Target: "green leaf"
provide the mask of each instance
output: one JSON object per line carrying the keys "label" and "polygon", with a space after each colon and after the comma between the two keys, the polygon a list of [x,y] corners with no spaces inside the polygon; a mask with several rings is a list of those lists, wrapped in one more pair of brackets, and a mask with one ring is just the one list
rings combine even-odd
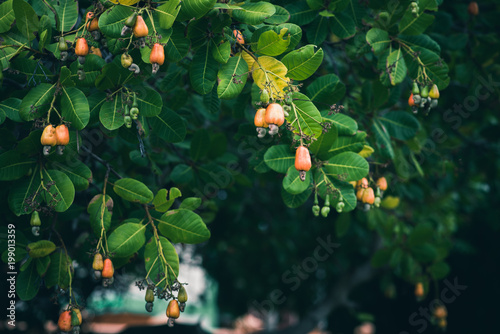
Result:
{"label": "green leaf", "polygon": [[56,245],[52,242],[48,240],[40,240],[35,242],[34,242],[27,245],[27,250],[30,257],[35,258],[39,258],[47,256],[53,252],[56,248]]}
{"label": "green leaf", "polygon": [[354,36],[356,32],[356,25],[352,17],[342,12],[336,13],[331,17],[329,19],[329,25],[332,32],[333,33],[340,38],[347,39]]}
{"label": "green leaf", "polygon": [[106,129],[111,130],[115,130],[121,127],[124,123],[124,118],[122,109],[123,107],[121,98],[119,96],[115,96],[113,100],[104,102],[101,107],[99,114],[99,118],[102,124]]}
{"label": "green leaf", "polygon": [[175,166],[170,175],[171,180],[175,183],[178,184],[186,184],[190,182],[194,177],[194,173],[193,168],[187,165],[183,164],[177,164],[179,165]]}
{"label": "green leaf", "polygon": [[214,0],[183,0],[181,4],[181,8],[176,21],[182,21],[189,20],[193,18],[199,19],[203,17],[208,11],[214,7],[214,4],[218,1]]}
{"label": "green leaf", "polygon": [[281,54],[286,51],[290,43],[290,39],[286,38],[288,30],[289,29],[283,28],[278,35],[274,30],[269,30],[262,33],[259,37],[257,47],[257,53],[270,56],[277,56]]}
{"label": "green leaf", "polygon": [[73,184],[69,178],[62,172],[55,170],[43,170],[43,182],[46,189],[49,189],[48,194],[46,190],[43,193],[44,198],[47,205],[52,206],[56,212],[63,212],[69,209],[75,197],[75,188]]}
{"label": "green leaf", "polygon": [[79,160],[76,159],[71,161],[67,161],[65,165],[59,162],[51,162],[49,166],[51,169],[58,170],[66,174],[72,182],[74,186],[76,191],[82,191],[88,188],[91,181],[92,183],[92,173],[90,169],[83,163]]}
{"label": "green leaf", "polygon": [[22,100],[15,98],[12,98],[12,97],[0,102],[0,110],[1,110],[5,113],[6,117],[16,122],[23,122],[20,115],[19,109],[22,102]]}
{"label": "green leaf", "polygon": [[384,51],[390,45],[391,41],[389,37],[389,35],[387,31],[377,28],[372,28],[367,32],[366,36],[366,40],[370,45],[372,47],[372,51],[377,55]]}
{"label": "green leaf", "polygon": [[319,77],[312,82],[307,88],[307,93],[311,101],[315,103],[331,105],[338,102],[342,99],[345,94],[346,89],[344,85],[335,74],[328,74]]}
{"label": "green leaf", "polygon": [[372,128],[375,134],[376,143],[378,148],[380,149],[383,156],[390,159],[394,159],[394,149],[393,149],[389,134],[387,130],[383,124],[379,121],[375,119]]}
{"label": "green leaf", "polygon": [[113,205],[113,201],[111,197],[106,195],[104,199],[102,193],[93,197],[89,204],[87,208],[87,212],[89,213],[89,218],[90,224],[95,236],[100,237],[102,228],[106,230],[110,229],[111,223]]}
{"label": "green leaf", "polygon": [[182,195],[179,189],[174,187],[170,189],[170,198],[167,197],[168,193],[169,192],[165,189],[160,189],[155,197],[153,201],[153,205],[154,205],[156,211],[162,212],[166,212],[171,206],[174,202],[176,198],[181,197]]}
{"label": "green leaf", "polygon": [[53,7],[57,13],[57,17],[58,21],[57,26],[58,31],[63,32],[68,32],[74,27],[77,22],[78,18],[78,2],[71,0],[59,0],[52,4]]}
{"label": "green leaf", "polygon": [[11,150],[13,151],[8,151],[0,155],[0,181],[7,181],[19,179],[23,176],[32,168],[35,161],[23,155],[23,156],[16,150]]}
{"label": "green leaf", "polygon": [[142,204],[147,204],[153,200],[154,196],[150,189],[143,183],[134,179],[128,178],[124,178],[116,181],[113,188],[117,195],[128,201],[134,202],[138,202]]}
{"label": "green leaf", "polygon": [[36,264],[37,273],[40,275],[38,276],[44,277],[46,274],[51,263],[51,261],[50,256],[45,256],[47,257],[44,257],[36,259],[35,266]]}
{"label": "green leaf", "polygon": [[146,229],[146,225],[139,224],[133,223],[125,223],[114,230],[108,237],[108,243],[109,251],[117,257],[127,257],[132,255],[138,251],[146,242],[145,233]]}
{"label": "green leaf", "polygon": [[292,94],[293,103],[292,108],[286,120],[295,127],[294,132],[298,132],[299,126],[304,134],[318,138],[321,134],[323,129],[321,125],[322,119],[321,115],[313,103],[309,99],[306,95],[296,92]]}
{"label": "green leaf", "polygon": [[289,22],[302,26],[306,25],[312,22],[317,16],[317,11],[311,8],[304,2],[298,2],[287,5],[285,8],[290,14]]}
{"label": "green leaf", "polygon": [[2,33],[6,32],[10,30],[11,26],[15,19],[15,16],[13,8],[13,0],[8,0],[1,4],[0,5],[0,33]]}
{"label": "green leaf", "polygon": [[[414,47],[413,50],[417,53],[420,60],[425,67],[426,73],[430,78],[438,87],[441,91],[442,90],[447,87],[450,81],[448,74],[449,70],[448,65],[440,58],[438,54],[423,48],[418,47]],[[411,77],[415,79],[418,75],[418,70],[419,68],[417,60],[413,59],[413,55],[405,54],[406,61],[408,65],[408,70]]]}
{"label": "green leaf", "polygon": [[293,195],[288,192],[283,188],[281,190],[282,199],[286,206],[290,208],[297,208],[304,204],[310,196],[312,194],[313,188],[311,187],[305,191],[297,195]]}
{"label": "green leaf", "polygon": [[328,115],[329,112],[325,112],[324,117],[332,122],[332,123],[337,129],[340,136],[353,136],[357,133],[358,125],[356,121],[350,117],[344,114],[340,113],[335,113],[331,115]]}
{"label": "green leaf", "polygon": [[23,179],[13,184],[9,192],[8,202],[9,206],[13,213],[19,216],[23,214],[30,214],[33,210],[29,208],[26,202],[35,195],[41,183],[40,175],[38,167],[35,167],[32,172],[30,176]]}
{"label": "green leaf", "polygon": [[430,241],[434,233],[434,229],[430,223],[420,223],[414,228],[409,237],[407,242],[410,247],[420,245],[426,242]]}
{"label": "green leaf", "polygon": [[283,64],[288,68],[287,76],[295,80],[304,80],[314,74],[321,64],[323,60],[323,51],[320,47],[315,53],[315,45],[308,45],[296,50],[291,52],[286,55],[282,60]]}
{"label": "green leaf", "polygon": [[324,169],[328,175],[333,175],[342,180],[347,181],[355,181],[359,180],[367,175],[369,170],[369,165],[367,161],[359,155],[355,153],[351,152],[344,152],[334,156],[324,165]]}
{"label": "green leaf", "polygon": [[121,33],[123,27],[126,20],[132,13],[132,9],[124,6],[116,5],[105,11],[99,18],[99,28],[102,33],[108,38],[122,38]]}
{"label": "green leaf", "polygon": [[289,145],[274,145],[269,148],[266,152],[264,156],[264,160],[267,165],[273,170],[279,173],[286,173],[291,166],[294,166],[295,159],[295,155],[290,151]]}
{"label": "green leaf", "polygon": [[56,285],[60,288],[64,289],[68,287],[70,282],[69,271],[69,267],[71,263],[71,259],[67,257],[63,251],[59,251],[51,254],[50,259],[51,262],[48,270],[45,276],[45,286],[49,289]]}
{"label": "green leaf", "polygon": [[391,136],[397,139],[404,140],[408,140],[415,137],[416,133],[420,130],[420,123],[415,117],[408,113],[404,111],[392,111],[379,118],[381,122],[385,127],[390,135]]}
{"label": "green leaf", "polygon": [[406,64],[402,52],[402,48],[398,48],[398,49],[390,53],[386,61],[386,67],[389,74],[390,81],[393,86],[398,84],[402,82],[406,78],[407,70]]}
{"label": "green leaf", "polygon": [[218,64],[212,56],[209,48],[210,44],[208,42],[206,45],[197,50],[197,51],[193,58],[189,72],[191,84],[195,91],[203,95],[209,93],[214,85],[216,81],[217,77]]}
{"label": "green leaf", "polygon": [[311,172],[307,172],[305,181],[301,181],[299,171],[296,170],[295,166],[290,166],[283,180],[283,188],[289,193],[295,195],[301,194],[303,192],[310,186],[311,180]]}
{"label": "green leaf", "polygon": [[220,99],[232,99],[236,97],[240,94],[244,87],[246,83],[248,75],[248,66],[246,62],[241,55],[235,56],[230,58],[227,63],[222,65],[219,70],[218,74],[219,82],[217,90],[217,94]]}
{"label": "green leaf", "polygon": [[428,35],[422,34],[420,35],[413,36],[409,35],[399,35],[398,38],[403,41],[409,46],[413,48],[414,47],[418,47],[424,49],[426,49],[431,52],[438,54],[440,54],[441,50],[441,48],[439,44],[430,37]]}
{"label": "green leaf", "polygon": [[423,12],[424,10],[423,5],[420,5],[420,12],[416,17],[412,14],[410,10],[407,10],[399,23],[399,33],[409,35],[417,35],[421,34],[426,30],[428,26],[432,24],[434,20],[434,16]]}
{"label": "green leaf", "polygon": [[427,268],[428,273],[429,272],[433,279],[438,280],[444,279],[449,273],[450,271],[450,267],[447,263],[443,262],[439,262],[434,264]]}
{"label": "green leaf", "polygon": [[338,132],[336,127],[331,127],[328,131],[328,132],[321,134],[317,140],[312,142],[312,143],[309,148],[309,149],[312,154],[322,156],[322,155],[327,153],[337,139],[338,137]]}
{"label": "green leaf", "polygon": [[136,98],[139,110],[141,115],[145,117],[152,117],[157,116],[162,112],[163,101],[160,94],[156,91],[152,89],[145,87],[140,87],[136,92]]}
{"label": "green leaf", "polygon": [[23,35],[25,37],[31,42],[35,37],[34,33],[38,31],[39,27],[39,20],[38,16],[32,7],[28,3],[23,0],[13,0],[12,5],[15,17],[16,22],[16,26]]}
{"label": "green leaf", "polygon": [[210,137],[207,130],[201,129],[194,133],[193,138],[191,142],[190,149],[190,155],[193,160],[196,161],[203,157],[208,153],[208,149],[210,146]]}
{"label": "green leaf", "polygon": [[79,130],[85,128],[88,123],[90,118],[90,114],[89,105],[86,97],[84,93],[78,89],[73,87],[62,87],[61,108],[62,115],[65,121],[71,122],[71,126]]}
{"label": "green leaf", "polygon": [[[146,272],[150,272],[149,276],[154,282],[158,282],[165,276],[168,278],[158,285],[159,289],[166,286],[168,279],[168,284],[172,284],[176,279],[179,273],[179,259],[176,251],[173,245],[164,237],[160,236],[159,239],[159,243],[158,245],[153,237],[147,242],[144,253],[145,265]],[[166,259],[167,264],[165,266],[161,260],[161,256]],[[164,272],[164,275],[159,274]]]}
{"label": "green leaf", "polygon": [[290,13],[284,8],[280,6],[274,4],[275,8],[275,13],[270,17],[264,20],[264,23],[271,24],[281,24],[287,22],[290,18]]}
{"label": "green leaf", "polygon": [[39,290],[41,279],[37,271],[35,263],[31,262],[26,270],[20,272],[15,281],[16,287],[15,289],[17,294],[21,300],[26,301],[33,299],[37,294]]}
{"label": "green leaf", "polygon": [[170,29],[172,26],[181,8],[180,4],[180,0],[169,0],[169,1],[160,6],[156,8],[156,12],[160,15],[159,16],[160,27],[164,29]]}
{"label": "green leaf", "polygon": [[201,198],[195,197],[190,197],[185,199],[181,202],[181,203],[179,207],[181,209],[191,210],[195,210],[200,206],[202,202]]}
{"label": "green leaf", "polygon": [[52,41],[52,25],[51,20],[47,15],[43,15],[40,19],[40,25],[39,29],[40,31],[40,35],[38,49],[41,51],[43,51],[46,45]]}
{"label": "green leaf", "polygon": [[151,125],[153,133],[154,133],[162,139],[168,142],[174,143],[183,141],[186,135],[186,126],[182,118],[175,112],[169,108],[163,107],[162,112],[158,115],[149,119],[149,124]]}
{"label": "green leaf", "polygon": [[182,243],[195,244],[203,242],[210,238],[210,232],[207,228],[201,217],[191,211],[183,209],[179,209],[166,212],[159,220],[158,228],[162,234],[168,238],[174,243]]}
{"label": "green leaf", "polygon": [[101,75],[101,72],[106,64],[105,60],[98,56],[93,54],[88,54],[85,58],[85,62],[83,70],[85,73],[85,80],[79,80],[77,75],[78,67],[77,62],[73,62],[70,67],[72,72],[72,79],[78,86],[87,87],[95,87],[97,78]]}
{"label": "green leaf", "polygon": [[328,18],[320,16],[307,27],[306,32],[307,39],[310,44],[315,45],[321,45],[325,40],[328,35]]}
{"label": "green leaf", "polygon": [[211,40],[212,46],[212,55],[215,60],[220,63],[223,64],[227,63],[230,57],[231,53],[231,44],[228,40],[223,43],[219,44],[215,44],[215,43],[214,39]]}
{"label": "green leaf", "polygon": [[275,6],[271,4],[266,2],[261,1],[254,3],[245,3],[239,6],[243,9],[234,11],[233,12],[233,17],[240,22],[245,23],[251,25],[257,25],[263,23],[263,21],[271,17],[275,14],[276,10]]}
{"label": "green leaf", "polygon": [[46,83],[42,83],[31,89],[28,93],[23,99],[19,107],[19,111],[21,118],[25,121],[31,121],[44,115],[49,109],[50,103],[54,96],[55,92],[55,85],[51,85]]}
{"label": "green leaf", "polygon": [[182,25],[174,24],[173,28],[173,32],[169,40],[165,46],[165,57],[168,62],[177,62],[183,59],[187,54],[189,50],[190,44],[189,39],[184,36],[184,28]]}
{"label": "green leaf", "polygon": [[346,152],[350,152],[359,153],[363,148],[365,141],[366,133],[358,133],[354,136],[339,136],[327,153],[321,156],[321,158],[328,158],[341,153]]}

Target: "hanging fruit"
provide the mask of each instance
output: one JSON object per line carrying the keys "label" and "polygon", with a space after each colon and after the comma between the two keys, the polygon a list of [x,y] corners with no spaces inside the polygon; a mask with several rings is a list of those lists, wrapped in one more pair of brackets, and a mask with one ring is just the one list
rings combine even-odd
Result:
{"label": "hanging fruit", "polygon": [[266,117],[266,109],[262,108],[261,108],[256,111],[256,113],[254,117],[254,125],[256,126],[256,130],[258,134],[258,138],[262,138],[265,136],[266,132],[266,128],[268,128],[269,124],[265,121]]}
{"label": "hanging fruit", "polygon": [[57,144],[56,131],[55,129],[51,124],[47,125],[42,133],[41,138],[41,143],[44,147],[43,148],[43,153],[44,155],[48,155],[51,147],[56,145]]}
{"label": "hanging fruit", "polygon": [[319,205],[318,196],[317,192],[315,191],[314,197],[314,201],[313,205],[312,210],[314,216],[318,217],[320,213],[320,209]]}
{"label": "hanging fruit", "polygon": [[424,295],[424,287],[422,282],[417,282],[416,286],[415,284],[415,289],[414,293],[416,297],[423,297]]}
{"label": "hanging fruit", "polygon": [[362,200],[363,203],[372,205],[373,203],[374,205],[375,197],[375,196],[373,188],[369,187],[364,191],[361,201]]}
{"label": "hanging fruit", "polygon": [[164,53],[164,49],[162,45],[158,43],[155,43],[150,54],[150,62],[152,65],[152,72],[154,75],[158,71],[160,66],[163,65],[165,57]]}
{"label": "hanging fruit", "polygon": [[376,182],[377,187],[382,191],[388,190],[387,189],[388,185],[385,177],[380,177]]}
{"label": "hanging fruit", "polygon": [[321,215],[326,218],[328,215],[330,211],[330,194],[326,194],[325,201],[324,205],[321,210]]}
{"label": "hanging fruit", "polygon": [[306,173],[306,172],[310,170],[311,166],[311,159],[309,151],[307,148],[301,145],[297,148],[295,158],[295,167],[298,172],[299,170],[299,173],[301,181],[305,181]]}
{"label": "hanging fruit", "polygon": [[82,323],[82,317],[80,309],[76,308],[73,308],[71,314],[71,324],[73,328],[72,334],[78,334],[80,331],[80,326]]}
{"label": "hanging fruit", "polygon": [[363,178],[358,181],[357,182],[357,187],[360,188],[368,188],[369,183],[367,179],[368,178]]}
{"label": "hanging fruit", "polygon": [[436,318],[446,318],[447,316],[447,310],[445,306],[443,305],[439,305],[435,307],[433,314]]}
{"label": "hanging fruit", "polygon": [[140,16],[137,16],[135,23],[133,27],[133,33],[136,38],[141,38],[147,36],[149,32],[148,28],[142,16],[138,15]]}
{"label": "hanging fruit", "polygon": [[267,90],[267,89],[263,89],[260,95],[260,100],[266,107],[269,102],[270,98],[268,91]]}
{"label": "hanging fruit", "polygon": [[78,56],[84,57],[85,56],[89,53],[89,48],[86,39],[82,37],[77,40],[75,48],[75,54]]}
{"label": "hanging fruit", "polygon": [[102,58],[102,53],[100,49],[101,48],[99,48],[92,46],[91,47],[90,53],[96,55],[101,58]]}
{"label": "hanging fruit", "polygon": [[440,95],[439,89],[438,88],[436,84],[433,84],[433,85],[429,93],[429,97],[433,99],[439,99]]}
{"label": "hanging fruit", "polygon": [[180,317],[180,312],[179,305],[177,300],[174,299],[169,302],[166,312],[166,316],[168,317],[168,326],[171,327],[174,325],[174,320]]}
{"label": "hanging fruit", "polygon": [[68,50],[68,46],[65,39],[62,37],[59,38],[58,47],[61,52],[66,51]]}
{"label": "hanging fruit", "polygon": [[233,34],[236,39],[236,41],[240,44],[245,44],[245,41],[241,32],[240,31],[235,29],[234,31],[233,29]]}
{"label": "hanging fruit", "polygon": [[468,8],[468,13],[473,16],[477,16],[479,13],[479,8],[477,2],[473,1],[469,3]]}
{"label": "hanging fruit", "polygon": [[111,259],[107,258],[103,261],[102,277],[105,278],[112,278],[114,274],[114,268]]}
{"label": "hanging fruit", "polygon": [[135,25],[137,20],[137,12],[134,12],[128,17],[124,23],[124,27],[123,27],[121,32],[121,36],[124,36],[131,32]]}
{"label": "hanging fruit", "polygon": [[414,95],[412,92],[408,100],[408,104],[410,107],[414,107],[416,105],[414,99]]}
{"label": "hanging fruit", "polygon": [[94,18],[89,22],[87,24],[87,29],[89,32],[93,32],[94,31],[99,30],[98,18]]}
{"label": "hanging fruit", "polygon": [[281,105],[276,103],[271,103],[266,109],[265,122],[269,124],[269,133],[270,135],[274,135],[278,133],[279,129],[279,128],[284,122],[285,121],[283,109]]}
{"label": "hanging fruit", "polygon": [[98,271],[102,271],[104,267],[104,264],[102,255],[100,253],[96,253],[94,256],[92,267],[94,270]]}
{"label": "hanging fruit", "polygon": [[67,126],[63,124],[60,125],[55,128],[56,133],[56,137],[57,153],[60,155],[62,155],[64,151],[64,147],[68,144],[70,139],[69,134],[69,132]]}
{"label": "hanging fruit", "polygon": [[71,311],[68,310],[61,313],[58,320],[58,326],[60,331],[63,332],[70,332],[68,331],[72,330],[72,320]]}
{"label": "hanging fruit", "polygon": [[30,219],[30,226],[32,226],[32,234],[35,236],[39,236],[40,234],[40,230],[41,222],[38,211],[33,211],[33,212]]}
{"label": "hanging fruit", "polygon": [[179,305],[180,311],[183,312],[184,312],[185,308],[185,305],[188,299],[188,297],[186,289],[181,285],[179,289],[178,295],[177,298],[180,304]]}
{"label": "hanging fruit", "polygon": [[148,285],[145,296],[146,305],[145,307],[147,312],[151,312],[153,311],[154,299],[154,288],[150,288]]}

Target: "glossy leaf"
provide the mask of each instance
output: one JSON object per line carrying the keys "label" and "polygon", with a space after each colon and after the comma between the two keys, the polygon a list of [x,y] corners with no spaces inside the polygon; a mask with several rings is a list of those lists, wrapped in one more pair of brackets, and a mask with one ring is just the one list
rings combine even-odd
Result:
{"label": "glossy leaf", "polygon": [[73,87],[62,87],[61,108],[62,115],[66,121],[71,122],[71,126],[79,130],[85,128],[88,123],[90,118],[90,114],[89,105],[86,97],[84,93],[78,89]]}
{"label": "glossy leaf", "polygon": [[230,58],[227,63],[222,65],[218,73],[219,85],[218,83],[217,94],[220,99],[232,99],[236,97],[240,94],[244,87],[246,83],[248,75],[248,66],[244,59],[239,55]]}
{"label": "glossy leaf", "polygon": [[344,181],[355,181],[359,180],[367,175],[369,170],[369,165],[367,161],[359,155],[352,152],[343,152],[332,157],[324,166],[326,173],[330,175],[334,175],[338,178]]}
{"label": "glossy leaf", "polygon": [[292,98],[294,103],[288,117],[285,119],[295,128],[294,132],[297,133],[300,128],[304,134],[318,138],[321,134],[323,129],[321,125],[322,119],[320,112],[317,109],[314,104],[310,101],[306,95],[297,92],[292,94]]}
{"label": "glossy leaf", "polygon": [[210,237],[210,233],[200,216],[191,211],[183,209],[169,211],[162,216],[159,220],[158,228],[162,234],[168,238],[174,243],[181,243],[196,244],[208,240]]}
{"label": "glossy leaf", "polygon": [[307,86],[307,94],[312,102],[320,104],[325,104],[330,105],[338,102],[344,97],[346,89],[344,85],[335,74],[326,74],[314,80],[311,84]]}
{"label": "glossy leaf", "polygon": [[138,202],[144,204],[151,202],[154,198],[153,194],[149,188],[143,183],[134,179],[128,178],[124,178],[116,181],[113,188],[116,194],[128,201],[134,202]]}
{"label": "glossy leaf", "polygon": [[133,223],[125,223],[114,230],[108,237],[108,243],[109,251],[117,257],[126,257],[130,256],[136,252],[144,245],[146,241],[145,234],[146,229],[146,225],[139,224]]}
{"label": "glossy leaf", "polygon": [[44,170],[42,175],[45,188],[49,189],[48,194],[45,190],[44,195],[45,202],[50,206],[53,206],[56,212],[63,212],[67,210],[72,204],[75,196],[75,189],[71,181],[67,175],[60,171],[54,170]]}
{"label": "glossy leaf", "polygon": [[95,236],[100,237],[102,229],[107,230],[110,228],[111,224],[112,213],[113,205],[113,201],[111,197],[107,195],[103,198],[103,194],[99,194],[92,199],[88,205],[87,210],[89,217],[90,224]]}
{"label": "glossy leaf", "polygon": [[321,64],[323,60],[323,51],[320,47],[316,52],[314,45],[308,45],[296,50],[291,52],[286,55],[282,60],[283,64],[288,68],[287,76],[295,80],[304,80],[314,74]]}
{"label": "glossy leaf", "polygon": [[56,285],[60,288],[68,288],[70,280],[69,273],[69,267],[71,263],[71,259],[67,257],[63,251],[59,251],[51,254],[50,259],[51,262],[48,270],[45,276],[45,284],[48,289]]}
{"label": "glossy leaf", "polygon": [[295,159],[295,155],[290,149],[288,145],[274,145],[269,148],[266,152],[264,156],[264,160],[267,165],[270,168],[279,173],[286,173],[291,166],[294,166]]}
{"label": "glossy leaf", "polygon": [[287,171],[282,183],[285,190],[289,193],[295,195],[301,194],[303,192],[310,186],[311,182],[311,172],[307,172],[305,180],[303,182],[300,178],[300,173],[296,170],[295,166],[290,166]]}
{"label": "glossy leaf", "polygon": [[126,20],[132,13],[132,9],[124,6],[117,5],[105,11],[99,18],[99,29],[106,37],[111,38],[121,38],[121,32],[123,27]]}
{"label": "glossy leaf", "polygon": [[251,25],[257,25],[261,23],[266,19],[270,18],[275,14],[276,10],[275,6],[271,4],[266,2],[260,1],[261,2],[251,3],[247,2],[240,6],[243,10],[238,10],[233,12],[233,17],[237,20],[244,23]]}
{"label": "glossy leaf", "polygon": [[[160,236],[158,245],[154,238],[152,238],[147,242],[144,253],[145,266],[146,272],[150,272],[150,278],[155,281],[160,281],[162,276],[166,276],[169,284],[172,284],[179,274],[179,259],[176,251],[173,245],[164,237]],[[165,286],[167,282],[165,280],[157,286],[161,288]],[[166,260],[166,264],[162,263],[161,256]],[[164,272],[164,275],[159,274]]]}
{"label": "glossy leaf", "polygon": [[34,165],[35,161],[25,156],[21,156],[21,155],[18,151],[12,150],[13,151],[8,151],[0,155],[0,181],[4,181],[15,180],[20,178],[24,176]]}
{"label": "glossy leaf", "polygon": [[403,111],[392,111],[379,118],[382,123],[388,131],[391,136],[397,139],[404,140],[408,140],[414,137],[420,128],[420,123],[415,117],[408,113]]}
{"label": "glossy leaf", "polygon": [[120,97],[115,96],[113,100],[104,102],[101,107],[99,114],[99,118],[102,124],[106,129],[111,130],[115,130],[121,127],[124,123],[123,111],[123,107],[122,102]]}
{"label": "glossy leaf", "polygon": [[150,124],[154,133],[162,139],[168,142],[174,143],[183,141],[186,135],[186,126],[182,118],[174,111],[168,108],[162,108],[162,112],[158,115],[149,119]]}
{"label": "glossy leaf", "polygon": [[19,107],[19,112],[22,119],[26,121],[31,121],[39,117],[44,115],[49,109],[50,103],[54,96],[55,92],[55,85],[51,85],[46,83],[42,83],[31,89],[28,93],[23,99],[21,104]]}
{"label": "glossy leaf", "polygon": [[36,266],[34,262],[29,264],[28,268],[20,272],[16,279],[15,283],[16,287],[15,289],[17,294],[21,300],[26,301],[33,299],[37,295],[40,285],[41,279],[37,271]]}
{"label": "glossy leaf", "polygon": [[193,58],[189,72],[190,76],[191,85],[198,93],[203,95],[209,93],[214,85],[217,78],[217,71],[219,66],[211,54],[210,48],[208,42],[206,45],[198,49],[196,53]]}

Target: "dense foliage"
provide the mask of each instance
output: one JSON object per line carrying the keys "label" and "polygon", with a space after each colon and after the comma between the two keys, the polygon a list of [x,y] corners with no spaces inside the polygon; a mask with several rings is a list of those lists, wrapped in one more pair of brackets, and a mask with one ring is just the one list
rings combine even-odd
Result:
{"label": "dense foliage", "polygon": [[[496,135],[498,99],[498,36],[489,31],[498,31],[494,2],[485,4],[479,15],[464,3],[443,4],[442,0],[398,1],[231,1],[199,0],[139,1],[9,0],[0,4],[0,138],[1,211],[7,223],[2,232],[2,261],[18,263],[17,297],[28,301],[54,287],[69,292],[59,297],[76,310],[85,303],[85,293],[74,294],[73,286],[89,291],[74,275],[74,263],[88,268],[87,281],[92,276],[108,286],[124,266],[145,279],[137,284],[158,298],[180,300],[184,282],[178,282],[179,257],[173,244],[203,244],[204,266],[221,283],[221,309],[236,315],[254,307],[263,316],[282,308],[298,310],[307,321],[296,331],[303,334],[339,307],[355,308],[350,293],[360,284],[376,276],[380,290],[391,299],[402,284],[421,301],[431,293],[439,295],[441,281],[450,274],[449,255],[457,244],[453,238],[460,226],[468,222],[463,214],[475,211],[477,198],[487,200],[487,193],[498,188],[498,162],[492,163],[483,172],[477,153],[498,154]],[[7,236],[15,225],[15,251],[9,255]],[[445,317],[433,316],[431,323],[446,328]],[[233,291],[233,296],[224,298],[224,291]],[[112,259],[111,274],[105,264]]]}

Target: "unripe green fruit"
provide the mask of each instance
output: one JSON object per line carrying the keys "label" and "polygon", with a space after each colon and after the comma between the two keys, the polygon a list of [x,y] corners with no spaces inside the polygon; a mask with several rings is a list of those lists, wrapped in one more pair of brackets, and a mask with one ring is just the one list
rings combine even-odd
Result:
{"label": "unripe green fruit", "polygon": [[147,288],[145,296],[145,301],[149,303],[155,302],[154,301],[154,293],[153,289]]}
{"label": "unripe green fruit", "polygon": [[344,207],[345,207],[345,203],[343,202],[338,202],[336,206],[336,210],[339,214],[340,213],[342,212]]}
{"label": "unripe green fruit", "polygon": [[420,94],[420,90],[417,82],[413,82],[412,88],[412,92],[414,95],[418,95]]}
{"label": "unripe green fruit", "polygon": [[381,202],[381,198],[380,197],[376,197],[374,201],[374,206],[378,208],[379,207]]}
{"label": "unripe green fruit", "polygon": [[40,220],[38,211],[34,211],[31,216],[30,223],[31,226],[41,226],[41,220]]}
{"label": "unripe green fruit", "polygon": [[187,292],[183,286],[181,286],[178,293],[178,297],[177,297],[179,302],[182,303],[183,303],[187,302],[188,298]]}
{"label": "unripe green fruit", "polygon": [[136,11],[129,16],[125,22],[125,25],[128,27],[133,28],[136,22],[138,13]]}
{"label": "unripe green fruit", "polygon": [[268,104],[270,99],[268,91],[265,89],[264,89],[261,94],[260,97],[260,101],[265,104]]}
{"label": "unripe green fruit", "polygon": [[428,86],[424,86],[421,90],[421,94],[420,94],[422,98],[427,98],[429,95],[429,88]]}
{"label": "unripe green fruit", "polygon": [[330,211],[330,207],[328,206],[324,206],[321,210],[321,215],[326,218],[328,215]]}
{"label": "unripe green fruit", "polygon": [[60,36],[58,45],[59,51],[66,51],[68,50],[68,46],[64,38]]}
{"label": "unripe green fruit", "polygon": [[320,212],[320,208],[319,205],[315,205],[312,207],[312,211],[314,215],[315,216],[317,216],[315,217],[319,216]]}

